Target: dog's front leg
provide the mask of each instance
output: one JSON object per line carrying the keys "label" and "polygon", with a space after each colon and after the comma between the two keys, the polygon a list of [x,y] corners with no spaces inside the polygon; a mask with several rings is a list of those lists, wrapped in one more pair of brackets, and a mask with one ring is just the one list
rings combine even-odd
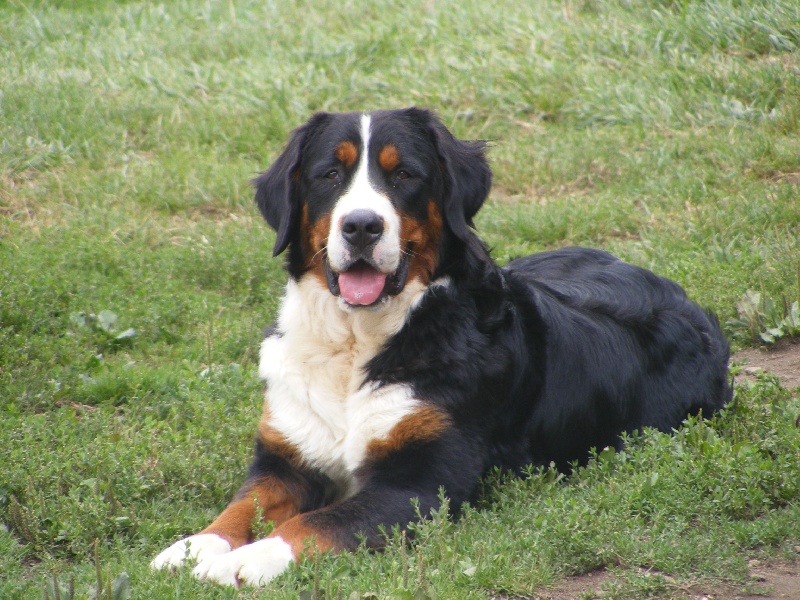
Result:
{"label": "dog's front leg", "polygon": [[423,517],[439,506],[439,488],[443,486],[454,510],[470,497],[480,477],[483,462],[479,452],[480,444],[451,429],[445,432],[437,432],[436,438],[421,441],[412,434],[406,437],[407,443],[374,445],[359,471],[360,491],[343,501],[298,514],[280,524],[268,537],[243,546],[226,554],[201,561],[195,571],[199,577],[232,585],[264,585],[307,552],[354,550],[363,539],[369,547],[381,547],[385,542],[385,534],[395,525],[404,526],[418,518],[417,509]]}
{"label": "dog's front leg", "polygon": [[[298,498],[290,493],[285,483],[277,477],[269,475],[248,479],[225,510],[205,529],[199,533],[180,540],[160,553],[150,564],[155,569],[180,567],[188,560],[197,560],[196,575],[205,579],[206,570],[199,568],[205,563],[249,543],[253,537],[253,525],[259,513],[263,520],[281,524],[299,511]],[[219,580],[223,583],[237,584],[233,576],[225,578],[220,575]]]}

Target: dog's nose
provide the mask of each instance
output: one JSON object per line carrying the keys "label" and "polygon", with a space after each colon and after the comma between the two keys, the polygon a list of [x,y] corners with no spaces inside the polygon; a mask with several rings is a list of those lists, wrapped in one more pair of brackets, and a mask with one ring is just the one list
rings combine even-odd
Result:
{"label": "dog's nose", "polygon": [[384,230],[384,221],[378,214],[373,211],[366,209],[355,209],[348,214],[342,221],[342,234],[345,240],[356,248],[363,250],[378,240],[381,236]]}

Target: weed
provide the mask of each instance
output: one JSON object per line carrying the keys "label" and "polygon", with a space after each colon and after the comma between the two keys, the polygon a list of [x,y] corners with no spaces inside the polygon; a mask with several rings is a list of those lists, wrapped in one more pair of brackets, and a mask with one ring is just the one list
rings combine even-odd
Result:
{"label": "weed", "polygon": [[[771,298],[762,297],[761,293],[748,289],[736,305],[738,319],[727,322],[730,327],[743,329],[748,333],[751,340],[768,344],[773,344],[778,340],[783,338],[800,336],[800,299],[789,304],[784,296],[781,303],[776,303]],[[800,286],[800,269],[798,275],[798,282]]]}
{"label": "weed", "polygon": [[259,503],[257,494],[253,494],[253,501],[255,513],[251,523],[251,529],[254,540],[262,539],[270,534],[273,528],[273,522],[265,520],[263,509]]}
{"label": "weed", "polygon": [[[104,586],[100,556],[98,551],[99,540],[95,541],[94,557],[96,580],[96,587],[86,597],[90,600],[129,600],[132,596],[130,576],[124,571],[112,581],[109,576]],[[69,577],[69,583],[65,586],[59,581],[58,570],[54,569],[50,577],[43,582],[42,594],[43,600],[75,600],[75,580],[74,575]]]}

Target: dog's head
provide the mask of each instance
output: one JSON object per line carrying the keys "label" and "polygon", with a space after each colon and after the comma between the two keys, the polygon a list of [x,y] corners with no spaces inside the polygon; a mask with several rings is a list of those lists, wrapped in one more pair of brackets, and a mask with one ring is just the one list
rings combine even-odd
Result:
{"label": "dog's head", "polygon": [[431,112],[414,109],[368,113],[318,114],[294,132],[288,145],[269,170],[254,180],[257,206],[277,233],[274,256],[289,248],[288,273],[297,280],[307,274],[318,277],[334,295],[341,297],[349,306],[372,306],[403,290],[407,282],[416,279],[426,286],[437,274],[444,246],[466,241],[473,218],[487,196],[492,176],[484,155],[485,143],[478,141],[467,142],[456,139]]}

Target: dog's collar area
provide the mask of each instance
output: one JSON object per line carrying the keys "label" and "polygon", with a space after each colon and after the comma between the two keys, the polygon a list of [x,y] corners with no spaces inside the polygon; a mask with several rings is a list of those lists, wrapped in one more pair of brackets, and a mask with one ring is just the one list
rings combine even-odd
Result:
{"label": "dog's collar area", "polygon": [[395,271],[389,274],[382,274],[364,260],[358,260],[342,273],[349,273],[363,280],[368,280],[375,277],[383,277],[384,281],[381,290],[373,300],[369,294],[365,297],[371,302],[360,302],[355,298],[358,294],[349,293],[347,297],[343,297],[340,282],[341,274],[333,271],[327,258],[324,261],[324,270],[329,291],[335,296],[342,298],[349,306],[358,307],[373,307],[383,302],[390,296],[397,295],[404,289],[408,275],[410,249],[402,252],[399,266]]}

